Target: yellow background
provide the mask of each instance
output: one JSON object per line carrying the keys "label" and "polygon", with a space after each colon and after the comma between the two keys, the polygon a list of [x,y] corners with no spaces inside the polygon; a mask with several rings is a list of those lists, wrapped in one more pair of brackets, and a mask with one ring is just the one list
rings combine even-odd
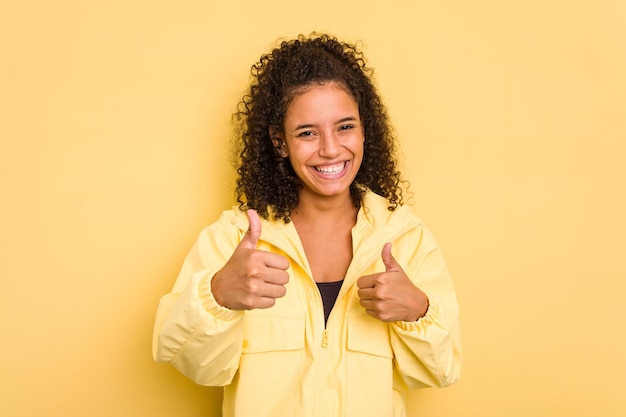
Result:
{"label": "yellow background", "polygon": [[622,1],[486,1],[253,1],[11,0],[0,3],[0,170],[1,176],[0,415],[13,417],[144,416],[218,416],[220,391],[193,385],[168,366],[151,362],[151,328],[159,297],[170,290],[181,263],[199,230],[232,204],[232,170],[227,160],[231,113],[247,84],[249,67],[279,38],[313,31],[328,31],[352,42],[361,39],[401,142],[404,171],[412,184],[416,210],[436,234],[455,280],[462,311],[464,367],[460,384],[444,390],[426,390],[410,395],[411,416],[489,417],[536,416],[622,416],[626,414],[625,200],[626,112],[626,4]]}

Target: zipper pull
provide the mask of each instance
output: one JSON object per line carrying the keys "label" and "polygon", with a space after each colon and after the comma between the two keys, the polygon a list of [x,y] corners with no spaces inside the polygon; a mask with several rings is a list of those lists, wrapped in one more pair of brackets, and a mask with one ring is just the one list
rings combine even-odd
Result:
{"label": "zipper pull", "polygon": [[322,335],[322,340],[321,347],[323,348],[327,348],[328,344],[328,338],[327,331],[328,330],[324,329]]}

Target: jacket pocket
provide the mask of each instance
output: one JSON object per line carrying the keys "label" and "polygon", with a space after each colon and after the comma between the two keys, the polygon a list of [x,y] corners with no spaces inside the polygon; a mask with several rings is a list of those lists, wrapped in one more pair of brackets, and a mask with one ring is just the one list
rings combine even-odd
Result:
{"label": "jacket pocket", "polygon": [[393,352],[390,341],[389,324],[368,316],[364,311],[358,311],[348,317],[347,324],[347,380],[345,417],[390,417],[394,414],[393,395]]}
{"label": "jacket pocket", "polygon": [[350,351],[359,352],[386,358],[393,358],[393,353],[390,342],[389,328],[388,324],[377,320],[368,316],[364,317],[359,317],[350,318],[347,324],[347,349]]}
{"label": "jacket pocket", "polygon": [[304,316],[300,317],[289,317],[269,315],[264,314],[260,315],[248,314],[244,321],[244,330],[243,353],[256,353],[278,351],[285,351],[303,349],[305,345],[305,323]]}
{"label": "jacket pocket", "polygon": [[289,316],[273,314],[263,311],[256,310],[252,312],[247,312],[244,322],[244,337],[238,375],[234,380],[234,385],[226,388],[224,400],[224,415],[267,417],[291,417],[299,415],[297,411],[300,398],[303,368],[302,364],[305,350],[305,316]]}

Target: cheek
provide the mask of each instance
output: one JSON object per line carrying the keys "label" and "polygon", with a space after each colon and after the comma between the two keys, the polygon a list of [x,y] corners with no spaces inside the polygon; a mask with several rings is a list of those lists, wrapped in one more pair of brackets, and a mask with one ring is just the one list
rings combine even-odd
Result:
{"label": "cheek", "polygon": [[288,150],[288,159],[293,169],[297,172],[302,170],[302,166],[306,164],[307,160],[307,155],[300,146],[298,147],[290,147]]}
{"label": "cheek", "polygon": [[309,158],[316,153],[317,149],[315,142],[307,142],[303,141],[296,144],[292,143],[287,145],[287,149],[289,154],[289,158],[294,162],[298,161],[303,162]]}
{"label": "cheek", "polygon": [[355,139],[352,149],[355,154],[359,154],[362,156],[364,152],[365,148],[365,142],[364,137],[360,137],[360,138]]}
{"label": "cheek", "polygon": [[355,159],[358,159],[358,164],[360,169],[360,166],[365,157],[365,145],[363,140],[359,143],[358,150],[359,151],[355,151]]}

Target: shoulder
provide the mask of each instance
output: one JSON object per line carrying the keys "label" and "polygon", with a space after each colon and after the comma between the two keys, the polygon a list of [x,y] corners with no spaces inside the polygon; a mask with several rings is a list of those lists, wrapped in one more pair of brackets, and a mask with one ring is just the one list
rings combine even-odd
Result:
{"label": "shoulder", "polygon": [[[201,231],[201,235],[227,235],[237,239],[241,238],[245,234],[248,229],[249,225],[248,217],[246,211],[241,210],[238,206],[233,206],[230,210],[226,210],[221,213],[217,220],[207,226]],[[276,229],[280,229],[283,225],[282,221],[272,220],[261,218],[262,229],[264,232]]]}
{"label": "shoulder", "polygon": [[216,220],[204,227],[200,232],[200,240],[209,238],[212,239],[223,239],[227,238],[237,240],[238,235],[247,230],[248,222],[246,214],[237,207],[233,205],[232,209],[223,211]]}
{"label": "shoulder", "polygon": [[401,205],[392,210],[389,209],[389,204],[388,200],[381,196],[368,190],[364,196],[362,210],[364,215],[371,224],[375,227],[406,227],[410,226],[415,227],[423,227],[423,220],[416,215],[411,207],[407,205]]}

